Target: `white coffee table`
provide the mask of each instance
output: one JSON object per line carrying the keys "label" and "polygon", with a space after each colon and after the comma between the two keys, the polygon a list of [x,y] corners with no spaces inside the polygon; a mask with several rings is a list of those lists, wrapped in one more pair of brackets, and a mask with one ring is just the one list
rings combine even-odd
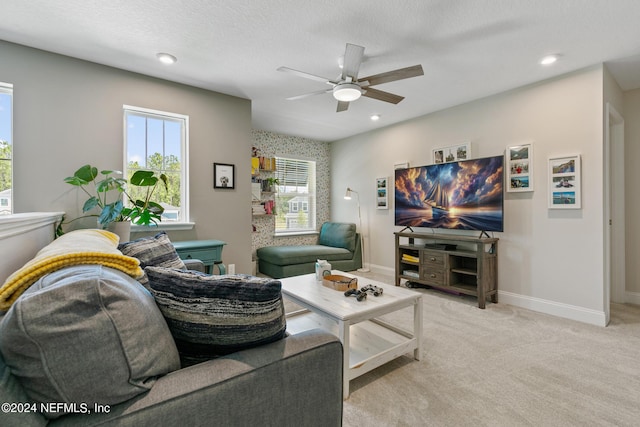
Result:
{"label": "white coffee table", "polygon": [[[358,288],[371,284],[383,288],[383,294],[378,297],[369,294],[364,301],[358,302],[355,297],[345,297],[343,292],[334,290],[315,280],[315,274],[311,274],[281,279],[283,296],[305,309],[287,314],[287,329],[291,334],[315,328],[321,328],[338,336],[344,347],[343,372],[343,398],[349,398],[349,381],[411,351],[415,360],[420,360],[420,354],[422,335],[422,295],[417,292],[342,272],[334,269],[331,273],[358,278]],[[413,331],[408,331],[401,327],[376,318],[405,308],[413,306]]]}

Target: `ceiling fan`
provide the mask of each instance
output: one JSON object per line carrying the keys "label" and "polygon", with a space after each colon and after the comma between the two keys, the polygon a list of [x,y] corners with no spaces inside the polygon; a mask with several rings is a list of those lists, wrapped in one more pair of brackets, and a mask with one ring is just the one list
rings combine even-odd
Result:
{"label": "ceiling fan", "polygon": [[287,98],[289,101],[331,92],[338,103],[336,112],[347,111],[350,102],[354,101],[363,96],[395,104],[399,103],[404,97],[372,88],[372,86],[423,75],[424,73],[421,65],[416,65],[366,77],[358,78],[358,73],[364,54],[364,47],[347,43],[344,58],[341,76],[336,81],[286,67],[279,67],[277,71],[288,72],[309,79],[329,84],[332,88]]}

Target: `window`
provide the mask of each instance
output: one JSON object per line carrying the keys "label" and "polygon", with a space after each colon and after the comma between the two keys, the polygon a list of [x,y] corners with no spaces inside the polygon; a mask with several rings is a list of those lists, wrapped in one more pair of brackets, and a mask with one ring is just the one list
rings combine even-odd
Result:
{"label": "window", "polygon": [[[128,180],[137,169],[149,170],[167,175],[169,191],[165,191],[164,187],[157,187],[152,199],[164,207],[162,218],[162,223],[183,223],[189,221],[188,212],[187,152],[188,140],[188,116],[128,106],[124,106],[125,136],[125,176]],[[147,189],[130,186],[127,191],[135,198],[144,198],[141,193]]]}
{"label": "window", "polygon": [[12,85],[0,82],[0,215],[11,214],[12,210],[12,143],[12,103],[13,89]]}
{"label": "window", "polygon": [[276,157],[276,170],[275,174],[278,181],[278,191],[275,196],[276,208],[276,224],[275,228],[276,234],[316,231],[316,216],[315,209],[316,189],[315,162],[311,161],[291,158]]}

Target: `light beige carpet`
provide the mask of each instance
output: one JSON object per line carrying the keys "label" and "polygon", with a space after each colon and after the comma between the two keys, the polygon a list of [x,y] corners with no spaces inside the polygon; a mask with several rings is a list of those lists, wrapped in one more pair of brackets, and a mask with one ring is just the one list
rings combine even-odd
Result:
{"label": "light beige carpet", "polygon": [[[485,310],[478,309],[473,298],[454,296],[432,290],[417,290],[423,294],[424,336],[421,361],[416,361],[408,354],[350,382],[351,396],[344,403],[344,426],[575,426],[640,426],[640,306],[613,305],[611,325],[605,328],[549,316],[503,304],[488,304]],[[411,326],[412,310],[408,309],[385,317],[389,321]],[[393,278],[368,274],[368,277],[392,284]]]}

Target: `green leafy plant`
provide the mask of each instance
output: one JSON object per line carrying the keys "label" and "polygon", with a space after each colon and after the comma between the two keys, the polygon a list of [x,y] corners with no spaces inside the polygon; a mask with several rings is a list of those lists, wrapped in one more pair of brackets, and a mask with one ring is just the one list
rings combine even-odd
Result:
{"label": "green leafy plant", "polygon": [[133,224],[146,225],[156,224],[161,220],[161,216],[165,209],[158,203],[151,201],[152,196],[159,183],[163,183],[166,192],[168,189],[168,180],[165,174],[155,175],[154,171],[138,170],[131,177],[129,182],[132,186],[141,187],[145,187],[144,193],[142,198],[134,199],[126,191],[124,192],[132,207],[124,207],[121,211],[121,216],[123,220],[131,220]]}
{"label": "green leafy plant", "polygon": [[[98,172],[97,168],[88,164],[81,167],[71,176],[64,179],[66,183],[79,187],[88,197],[82,208],[83,213],[87,213],[93,210],[97,210],[98,214],[90,214],[84,215],[69,222],[86,217],[97,216],[99,225],[105,228],[112,222],[125,221],[130,221],[134,224],[145,225],[154,225],[161,221],[161,216],[164,211],[164,207],[150,200],[158,184],[162,181],[165,190],[168,190],[168,178],[163,174],[156,176],[153,171],[139,170],[133,173],[127,188],[127,179],[113,176],[122,173],[118,171],[104,170]],[[62,222],[57,228],[57,235],[62,234],[62,227]],[[139,197],[134,197],[128,193],[128,189],[140,195]],[[129,202],[131,206],[125,206],[123,202],[123,195]],[[111,195],[111,191],[117,191],[115,197]],[[140,191],[131,187],[141,187]]]}
{"label": "green leafy plant", "polygon": [[[114,177],[115,174],[122,174],[118,171],[103,170],[99,173],[96,167],[87,164],[79,168],[73,175],[64,179],[64,182],[78,187],[89,197],[84,203],[82,209],[84,214],[96,208],[100,211],[98,215],[85,215],[75,219],[78,219],[89,216],[97,216],[99,224],[104,228],[110,223],[118,220],[124,206],[120,194],[125,192],[127,179]],[[113,190],[117,191],[118,195],[109,202],[109,193]]]}
{"label": "green leafy plant", "polygon": [[280,183],[279,179],[274,177],[267,177],[269,178],[265,178],[263,182],[266,182],[265,189],[264,191],[271,192],[275,190],[274,185],[279,185]]}

